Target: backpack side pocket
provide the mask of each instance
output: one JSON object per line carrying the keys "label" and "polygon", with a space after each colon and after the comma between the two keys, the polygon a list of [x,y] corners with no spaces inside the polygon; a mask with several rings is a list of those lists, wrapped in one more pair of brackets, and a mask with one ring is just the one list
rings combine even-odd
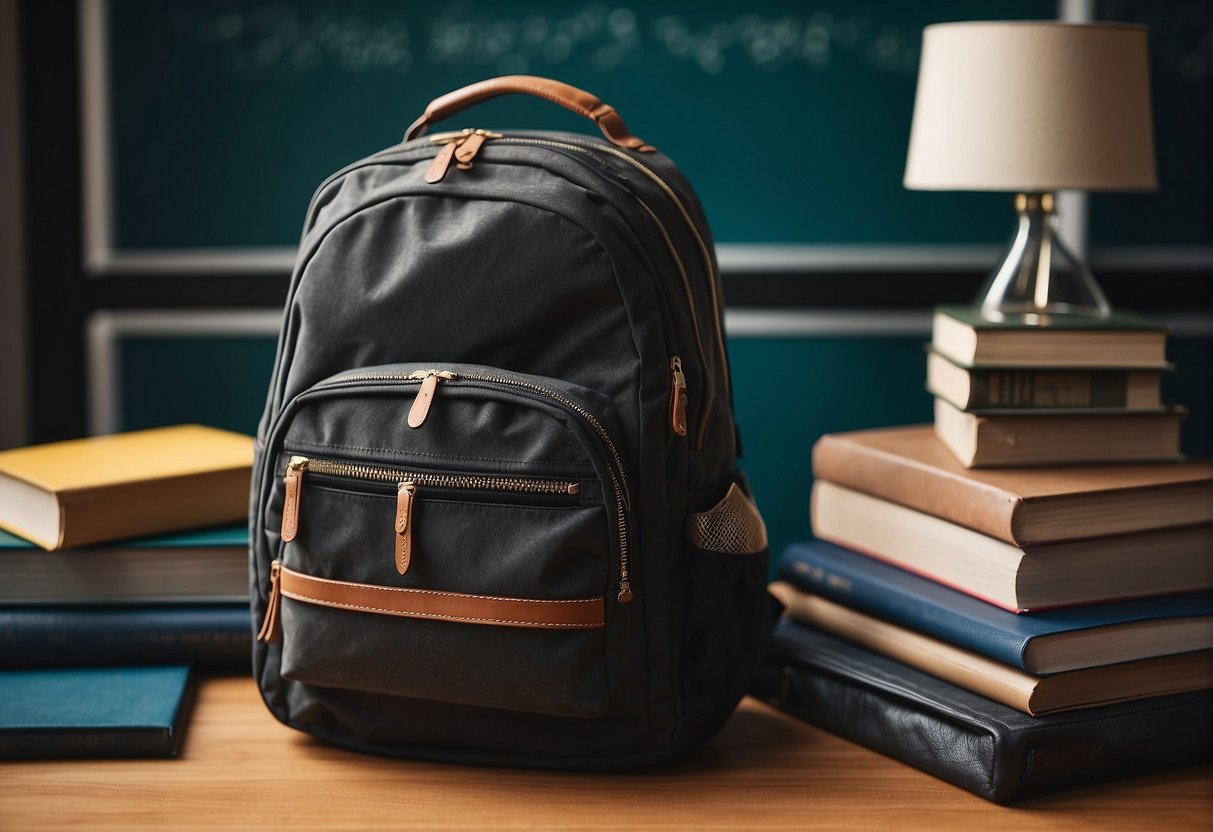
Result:
{"label": "backpack side pocket", "polygon": [[723,720],[740,700],[767,644],[771,623],[766,587],[769,556],[765,526],[755,505],[736,483],[731,483],[723,498],[708,511],[690,515],[686,529],[689,546],[689,592],[683,644],[683,708],[690,714]]}

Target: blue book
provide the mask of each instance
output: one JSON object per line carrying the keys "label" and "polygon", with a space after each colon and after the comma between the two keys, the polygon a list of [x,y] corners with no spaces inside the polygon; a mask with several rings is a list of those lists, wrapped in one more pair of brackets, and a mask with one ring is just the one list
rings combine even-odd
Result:
{"label": "blue book", "polygon": [[0,668],[165,664],[188,664],[196,668],[249,673],[251,668],[251,627],[248,603],[208,605],[195,604],[114,606],[0,607]]}
{"label": "blue book", "polygon": [[785,551],[778,568],[778,576],[802,591],[816,595],[1039,676],[1073,670],[1209,648],[1213,645],[1213,597],[1206,591],[1031,613],[1015,614],[848,549],[821,541],[794,544]]}
{"label": "blue book", "polygon": [[189,670],[185,667],[165,667],[0,671],[0,759],[33,759],[120,757],[172,757],[178,755],[189,708]]}
{"label": "blue book", "polygon": [[0,530],[0,606],[61,604],[206,603],[248,603],[248,528],[243,524],[189,532],[52,551],[46,551],[23,539]]}

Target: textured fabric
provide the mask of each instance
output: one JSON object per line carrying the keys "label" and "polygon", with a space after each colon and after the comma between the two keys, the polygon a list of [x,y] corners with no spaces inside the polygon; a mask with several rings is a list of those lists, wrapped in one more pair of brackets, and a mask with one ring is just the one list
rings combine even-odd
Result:
{"label": "textured fabric", "polygon": [[[254,645],[254,671],[270,710],[286,724],[353,748],[429,758],[533,766],[608,768],[659,761],[710,736],[734,708],[763,649],[769,618],[765,596],[765,556],[730,554],[738,543],[751,550],[762,519],[737,487],[736,452],[712,241],[698,201],[672,163],[659,153],[623,151],[586,136],[522,133],[484,140],[471,167],[425,178],[441,147],[424,137],[355,163],[321,184],[307,213],[258,442],[251,503],[253,618],[258,623],[280,606],[280,638]],[[605,627],[563,632],[389,616],[283,600],[270,576],[274,563],[311,576],[382,587],[561,601],[605,596]],[[745,525],[716,552],[691,552],[687,518],[719,503],[732,489],[748,508]],[[686,377],[686,436],[671,425],[672,375],[677,358]],[[433,397],[407,420],[423,382]],[[408,570],[397,568],[403,530],[408,534]],[[285,510],[296,527],[289,544],[280,535]],[[288,463],[296,466],[289,496],[283,482]],[[392,482],[401,470],[417,473],[417,482]]]}

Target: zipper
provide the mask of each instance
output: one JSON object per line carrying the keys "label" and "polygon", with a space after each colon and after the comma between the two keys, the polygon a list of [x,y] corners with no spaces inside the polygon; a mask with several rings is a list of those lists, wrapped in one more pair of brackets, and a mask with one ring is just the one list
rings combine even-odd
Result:
{"label": "zipper", "polygon": [[[631,509],[631,498],[621,455],[609,433],[597,418],[583,406],[560,392],[536,383],[519,379],[475,373],[426,370],[409,373],[359,373],[343,376],[331,382],[331,386],[364,381],[414,381],[420,378],[439,377],[455,381],[468,380],[508,386],[536,393],[558,403],[565,409],[580,417],[597,435],[609,454],[612,464],[607,466],[615,505],[619,551],[620,582],[617,600],[623,604],[632,600],[629,566],[629,540],[626,515]],[[317,473],[330,473],[337,469],[346,470],[354,469],[369,474],[362,478],[390,482],[413,481],[419,486],[426,486],[428,477],[465,476],[461,475],[436,475],[348,463],[330,463],[338,468],[327,468],[330,461],[310,460],[305,467]],[[475,479],[510,482],[546,483],[549,488],[554,481],[467,475]],[[557,483],[555,493],[579,493],[579,483]],[[560,492],[559,486],[578,489]],[[297,524],[298,505],[293,509]],[[442,487],[441,483],[430,483]]]}
{"label": "zipper", "polygon": [[296,476],[301,482],[304,472],[341,478],[393,484],[408,483],[418,487],[458,490],[470,490],[552,495],[576,495],[581,493],[580,482],[470,474],[450,474],[414,471],[343,461],[292,456],[287,464],[287,477]]}
{"label": "zipper", "polygon": [[284,478],[286,484],[281,535],[283,542],[290,542],[296,538],[301,512],[302,481],[307,473],[343,479],[396,485],[396,509],[394,519],[395,543],[395,564],[400,575],[406,574],[411,563],[413,532],[413,503],[418,498],[420,487],[448,490],[570,496],[581,493],[580,482],[469,474],[447,474],[413,471],[342,461],[290,456]]}
{"label": "zipper", "polygon": [[[443,145],[426,174],[426,182],[441,182],[453,159],[459,154],[462,145],[472,142],[468,165],[486,140],[501,140],[505,143],[541,146],[573,151],[602,161],[597,152],[606,152],[629,163],[658,186],[678,210],[696,242],[706,270],[713,317],[715,339],[721,368],[728,366],[717,292],[715,265],[704,240],[685,205],[670,185],[648,166],[619,149],[609,146],[504,135],[483,130],[466,129],[457,133],[446,133],[431,137],[431,141]],[[679,270],[695,336],[697,354],[705,371],[705,391],[694,448],[701,451],[705,441],[707,425],[715,396],[715,376],[709,371],[693,293],[685,265],[665,225],[649,205],[637,196],[633,196],[657,226]],[[727,373],[724,373],[726,395],[730,394]]]}
{"label": "zipper", "polygon": [[444,179],[453,161],[459,170],[467,171],[473,167],[473,160],[486,140],[502,138],[502,134],[492,132],[481,129],[472,129],[468,128],[456,133],[445,133],[431,137],[430,142],[441,145],[441,148],[428,167],[424,178],[427,183],[436,184]]}
{"label": "zipper", "polygon": [[[605,146],[511,136],[502,136],[503,143],[542,146],[575,151],[596,159],[599,151],[608,153],[629,163],[661,188],[678,210],[697,243],[707,272],[712,307],[715,312],[716,339],[722,367],[726,366],[723,333],[719,318],[719,307],[715,284],[715,269],[705,243],[685,206],[667,182],[648,166],[616,148]],[[649,205],[638,196],[632,195],[656,224],[679,271],[692,323],[697,353],[705,372],[705,391],[695,443],[695,450],[702,449],[706,434],[706,429],[715,395],[714,375],[708,369],[700,324],[695,307],[693,292],[684,263],[665,225]]]}

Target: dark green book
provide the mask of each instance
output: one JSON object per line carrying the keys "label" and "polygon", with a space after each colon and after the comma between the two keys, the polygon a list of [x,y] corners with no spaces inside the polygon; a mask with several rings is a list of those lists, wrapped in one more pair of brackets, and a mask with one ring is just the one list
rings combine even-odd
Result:
{"label": "dark green book", "polygon": [[112,604],[159,603],[248,604],[248,529],[244,524],[51,551],[0,530],[0,606],[67,604]]}
{"label": "dark green book", "polygon": [[1069,412],[1157,412],[1162,410],[1161,381],[1163,369],[1124,369],[977,367],[964,367],[954,363],[945,356],[932,350],[927,355],[927,390],[959,409],[984,414],[1030,411]]}
{"label": "dark green book", "polygon": [[976,308],[952,305],[936,307],[933,323],[932,349],[960,366],[1013,368],[1030,367],[1074,368],[1164,369],[1168,366],[1165,356],[1165,345],[1168,329],[1165,325],[1131,313],[1117,312],[1105,319],[1073,317],[1065,318],[1041,316],[1035,325],[1018,319],[998,322],[984,319]]}
{"label": "dark green book", "polygon": [[113,757],[174,757],[179,753],[190,704],[189,668],[181,666],[164,667],[0,671],[0,759],[108,758]]}

